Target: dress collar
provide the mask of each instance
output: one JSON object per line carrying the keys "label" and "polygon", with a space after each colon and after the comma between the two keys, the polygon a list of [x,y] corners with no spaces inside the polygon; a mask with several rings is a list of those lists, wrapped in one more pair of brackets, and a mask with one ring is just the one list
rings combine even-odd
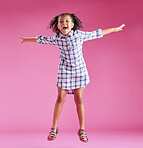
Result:
{"label": "dress collar", "polygon": [[66,35],[63,35],[60,31],[59,36],[63,38],[68,37],[74,36],[73,35],[74,31],[72,29],[69,34],[65,36]]}

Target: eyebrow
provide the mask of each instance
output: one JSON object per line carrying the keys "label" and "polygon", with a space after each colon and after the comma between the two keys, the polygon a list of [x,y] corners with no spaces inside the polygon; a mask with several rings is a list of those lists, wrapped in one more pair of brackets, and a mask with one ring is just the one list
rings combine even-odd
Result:
{"label": "eyebrow", "polygon": [[[69,18],[65,20],[71,20]],[[62,20],[64,19],[59,19]]]}

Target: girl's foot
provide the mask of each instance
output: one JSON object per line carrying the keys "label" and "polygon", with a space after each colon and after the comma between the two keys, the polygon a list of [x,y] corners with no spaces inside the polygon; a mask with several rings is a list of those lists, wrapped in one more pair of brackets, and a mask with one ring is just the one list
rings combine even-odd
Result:
{"label": "girl's foot", "polygon": [[77,133],[79,137],[80,141],[84,142],[88,142],[87,134],[86,133],[85,129],[79,129],[79,131]]}
{"label": "girl's foot", "polygon": [[51,128],[51,132],[50,132],[48,137],[47,140],[50,141],[55,140],[56,137],[58,133],[59,133],[58,128]]}

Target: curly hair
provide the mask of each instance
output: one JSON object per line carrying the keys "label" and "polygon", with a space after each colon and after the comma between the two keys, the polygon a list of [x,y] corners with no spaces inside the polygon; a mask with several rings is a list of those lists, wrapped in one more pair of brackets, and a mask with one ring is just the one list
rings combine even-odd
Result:
{"label": "curly hair", "polygon": [[52,29],[51,28],[53,29],[53,32],[57,33],[58,35],[60,31],[57,26],[59,17],[63,15],[69,15],[71,17],[73,24],[74,22],[74,27],[71,29],[75,31],[77,29],[83,28],[82,25],[82,23],[78,17],[73,13],[72,14],[70,13],[62,13],[58,15],[53,18],[50,22],[48,28]]}

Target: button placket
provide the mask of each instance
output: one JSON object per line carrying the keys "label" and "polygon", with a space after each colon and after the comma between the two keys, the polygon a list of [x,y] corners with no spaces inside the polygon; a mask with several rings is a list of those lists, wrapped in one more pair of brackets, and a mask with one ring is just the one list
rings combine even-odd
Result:
{"label": "button placket", "polygon": [[67,43],[69,52],[71,52],[70,42],[69,39]]}

